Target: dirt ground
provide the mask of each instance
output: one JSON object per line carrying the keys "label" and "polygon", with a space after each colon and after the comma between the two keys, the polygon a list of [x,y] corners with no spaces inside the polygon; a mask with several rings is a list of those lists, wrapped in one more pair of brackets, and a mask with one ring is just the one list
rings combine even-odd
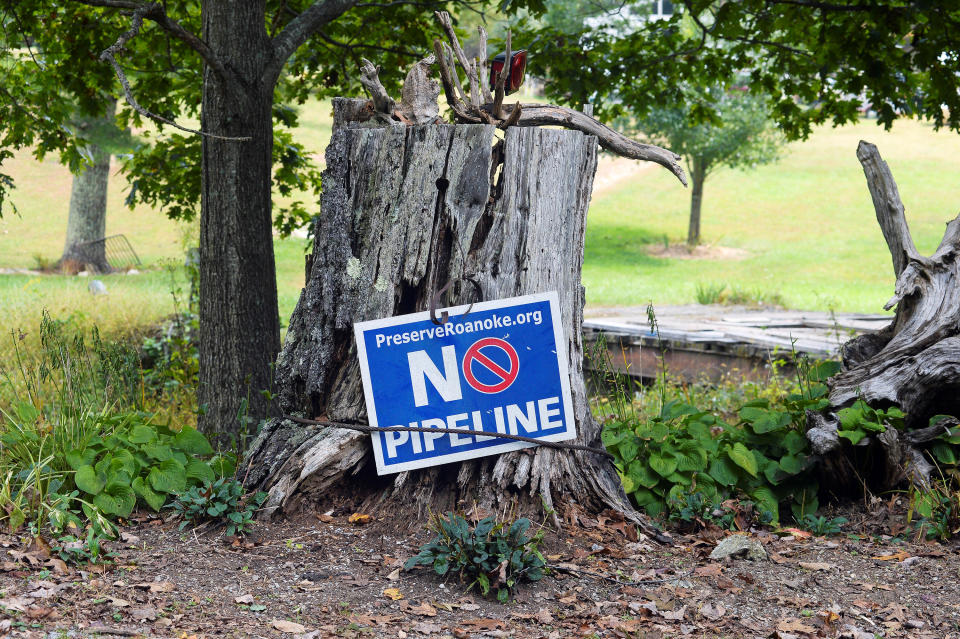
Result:
{"label": "dirt ground", "polygon": [[555,570],[540,582],[521,584],[514,601],[502,605],[465,589],[455,576],[444,581],[425,569],[397,570],[430,537],[426,529],[398,535],[391,520],[352,525],[347,511],[260,526],[245,542],[225,538],[220,530],[179,531],[176,524],[147,516],[123,529],[122,540],[110,543],[114,565],[65,569],[28,540],[9,535],[0,537],[0,632],[13,636],[53,638],[98,636],[195,637],[404,637],[454,638],[671,637],[752,638],[867,637],[960,638],[960,543],[914,543],[876,533],[877,510],[849,513],[844,535],[817,538],[798,531],[745,533],[764,547],[768,560],[709,559],[709,554],[728,533],[714,528],[686,535],[675,532],[672,547],[637,538],[633,528],[615,516],[566,515],[564,530],[548,534],[543,553]]}

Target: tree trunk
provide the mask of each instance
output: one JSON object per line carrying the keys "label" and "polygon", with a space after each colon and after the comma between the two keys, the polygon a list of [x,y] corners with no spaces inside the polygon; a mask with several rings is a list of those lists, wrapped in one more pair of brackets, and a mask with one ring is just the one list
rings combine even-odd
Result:
{"label": "tree trunk", "polygon": [[[106,237],[107,192],[111,157],[110,153],[91,143],[86,149],[94,160],[73,177],[66,237],[62,256],[58,265],[63,272],[74,274],[87,268],[100,272],[108,272],[110,267],[106,259],[104,243],[95,241]],[[106,106],[104,120],[111,124],[115,121],[116,101],[111,99]]]}
{"label": "tree trunk", "polygon": [[705,168],[702,160],[695,157],[692,162],[691,176],[692,186],[690,212],[687,243],[690,248],[694,247],[698,245],[700,241],[700,232],[701,210],[703,192],[703,188],[705,180]]}
{"label": "tree trunk", "polygon": [[830,408],[820,413],[808,413],[808,437],[815,453],[821,456],[839,485],[856,481],[851,464],[843,462],[843,451],[837,433],[840,423],[836,411],[861,399],[874,408],[899,407],[906,415],[906,429],[902,432],[890,428],[865,444],[880,447],[884,464],[879,474],[881,486],[889,489],[907,478],[919,485],[926,485],[932,467],[921,452],[923,446],[957,423],[955,418],[928,428],[930,417],[937,415],[960,415],[960,274],[960,217],[949,222],[939,247],[930,258],[920,255],[912,240],[896,184],[888,167],[873,144],[861,142],[856,153],[863,166],[881,229],[892,256],[896,278],[895,295],[884,308],[897,307],[894,319],[885,329],[853,339],[842,348],[843,368],[830,382]]}
{"label": "tree trunk", "polygon": [[[277,363],[278,408],[284,413],[342,422],[367,421],[352,326],[354,322],[426,310],[434,293],[448,281],[471,273],[480,284],[485,300],[558,290],[568,348],[570,379],[579,443],[599,445],[600,426],[590,416],[582,373],[581,325],[584,293],[580,283],[586,215],[596,166],[596,139],[575,131],[509,128],[496,146],[493,125],[432,125],[377,128],[336,128],[326,153],[322,210],[317,225],[310,276],[291,320],[284,347]],[[475,507],[482,513],[517,505],[517,512],[542,512],[542,507],[573,503],[590,510],[610,507],[633,514],[612,463],[594,453],[538,447],[487,458],[380,477],[375,474],[369,435],[331,427],[305,426],[278,417],[267,422],[247,456],[247,484],[269,491],[267,511],[289,511],[301,503],[310,507],[337,486],[357,494],[367,508],[398,506],[409,520],[413,507],[420,513]],[[335,128],[356,103],[339,100],[335,102]],[[472,287],[454,288],[458,304],[473,300]]]}
{"label": "tree trunk", "polygon": [[250,137],[249,142],[203,137],[200,251],[200,340],[199,344],[201,429],[224,444],[246,433],[268,412],[266,393],[271,387],[270,368],[279,350],[279,325],[272,231],[271,200],[272,106],[273,86],[262,77],[272,49],[264,25],[264,2],[249,0],[203,2],[203,38],[232,75],[221,78],[207,66],[203,83],[202,130],[215,131],[221,136]]}

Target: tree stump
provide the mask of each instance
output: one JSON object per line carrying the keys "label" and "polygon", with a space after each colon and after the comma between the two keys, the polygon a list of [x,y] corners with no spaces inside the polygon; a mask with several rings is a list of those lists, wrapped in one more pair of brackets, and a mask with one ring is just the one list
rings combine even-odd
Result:
{"label": "tree stump", "polygon": [[862,483],[856,469],[845,461],[837,431],[840,424],[836,411],[861,399],[874,408],[897,407],[906,414],[904,433],[891,428],[863,445],[880,445],[883,455],[880,485],[889,489],[906,478],[923,487],[927,484],[932,467],[921,451],[921,447],[944,433],[944,429],[957,425],[957,419],[942,420],[934,425],[927,424],[933,415],[960,415],[960,261],[960,216],[949,222],[939,248],[929,257],[922,256],[914,245],[894,178],[874,145],[861,141],[856,155],[862,163],[880,227],[891,253],[896,280],[895,295],[884,308],[897,308],[892,324],[875,333],[862,335],[845,344],[842,350],[843,369],[829,381],[831,406],[823,413],[808,413],[808,436],[814,452],[826,462],[826,470],[838,486]]}
{"label": "tree stump", "polygon": [[[450,280],[460,282],[451,289],[458,304],[476,301],[473,286],[463,286],[464,275],[478,282],[485,300],[558,290],[567,347],[574,413],[580,444],[599,444],[600,425],[591,417],[583,378],[581,332],[584,297],[581,278],[586,217],[597,160],[597,140],[578,131],[532,128],[508,128],[499,142],[497,127],[482,124],[405,126],[359,125],[352,121],[365,101],[335,100],[335,130],[326,153],[323,196],[307,283],[294,312],[276,369],[277,403],[281,412],[337,422],[366,423],[364,399],[352,328],[354,322],[427,310],[434,293]],[[279,417],[269,420],[248,452],[247,484],[270,492],[265,512],[287,511],[316,500],[335,488],[353,491],[367,509],[399,503],[405,514],[473,507],[491,512],[515,507],[514,512],[532,512],[572,502],[586,509],[616,508],[645,525],[631,508],[612,462],[594,453],[536,447],[497,456],[382,477],[375,474],[369,435],[333,427],[305,426]]]}

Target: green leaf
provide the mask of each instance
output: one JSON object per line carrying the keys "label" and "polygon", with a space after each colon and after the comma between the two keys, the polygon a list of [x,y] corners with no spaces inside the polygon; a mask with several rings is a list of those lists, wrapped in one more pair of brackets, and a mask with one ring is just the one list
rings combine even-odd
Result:
{"label": "green leaf", "polygon": [[647,488],[652,488],[660,482],[660,477],[651,472],[647,464],[637,459],[628,466],[626,476],[630,477],[634,484]]}
{"label": "green leaf", "polygon": [[866,432],[860,429],[855,430],[838,430],[837,433],[839,437],[843,437],[849,440],[854,445],[858,444],[863,438],[867,436]]}
{"label": "green leaf", "polygon": [[154,490],[165,493],[180,493],[186,488],[186,470],[184,466],[174,459],[169,459],[160,463],[152,468],[148,476],[149,483]]}
{"label": "green leaf", "polygon": [[154,441],[158,438],[155,430],[149,426],[141,424],[138,424],[131,429],[127,440],[132,444],[146,444]]}
{"label": "green leaf", "polygon": [[767,411],[764,415],[751,423],[752,430],[757,434],[763,434],[783,429],[791,424],[792,419],[790,413],[775,411]]}
{"label": "green leaf", "polygon": [[794,430],[791,430],[786,433],[780,441],[780,443],[791,455],[795,455],[808,449],[808,441],[802,434]]}
{"label": "green leaf", "polygon": [[838,361],[827,360],[819,363],[811,367],[807,374],[808,381],[818,382],[825,381],[837,373],[838,373],[842,364]]}
{"label": "green leaf", "polygon": [[667,477],[673,473],[677,468],[677,460],[671,456],[662,456],[656,453],[651,453],[648,460],[650,468],[663,477]]}
{"label": "green leaf", "polygon": [[204,456],[213,454],[213,450],[206,437],[190,426],[184,426],[181,431],[174,437],[174,445],[180,450],[191,455]]}
{"label": "green leaf", "polygon": [[634,437],[629,437],[619,443],[618,451],[623,463],[625,464],[629,463],[635,459],[639,451],[638,440]]}
{"label": "green leaf", "polygon": [[141,477],[135,477],[132,482],[131,487],[136,494],[154,511],[159,511],[163,506],[166,501],[166,495],[155,492],[151,487],[148,482]]}
{"label": "green leaf", "polygon": [[774,493],[769,487],[761,486],[756,488],[749,493],[751,498],[756,502],[761,513],[765,511],[770,513],[773,517],[773,524],[779,524],[779,502]]}
{"label": "green leaf", "polygon": [[108,483],[102,493],[94,498],[94,504],[100,505],[96,500],[110,498],[114,504],[112,512],[102,508],[105,512],[122,517],[128,517],[131,513],[136,503],[136,494],[129,485],[121,483]]}
{"label": "green leaf", "polygon": [[738,442],[731,447],[728,447],[727,452],[730,459],[738,466],[754,477],[757,477],[758,469],[756,459],[750,450],[748,450],[742,443]]}
{"label": "green leaf", "polygon": [[677,460],[677,471],[701,471],[707,468],[708,462],[707,452],[695,442],[684,442],[674,454]]}
{"label": "green leaf", "polygon": [[216,456],[210,460],[209,465],[217,477],[225,477],[234,475],[236,471],[236,465],[232,457],[221,454]]}
{"label": "green leaf", "polygon": [[738,480],[738,476],[736,468],[728,459],[719,457],[714,459],[711,463],[708,473],[716,482],[724,486],[732,486],[736,484]]}
{"label": "green leaf", "polygon": [[162,462],[172,458],[172,451],[169,445],[158,443],[150,443],[142,447],[143,452],[153,459]]}
{"label": "green leaf", "polygon": [[953,465],[957,464],[957,458],[952,447],[946,443],[938,442],[931,447],[931,451],[940,464]]}
{"label": "green leaf", "polygon": [[198,484],[211,483],[216,480],[215,473],[208,463],[198,460],[193,460],[188,463],[185,469],[187,479]]}
{"label": "green leaf", "polygon": [[89,447],[82,449],[74,449],[66,453],[65,459],[72,470],[77,470],[83,466],[92,466],[97,456],[97,451]]}
{"label": "green leaf", "polygon": [[106,484],[106,478],[105,474],[99,473],[90,465],[84,465],[77,470],[74,476],[74,481],[78,489],[90,494],[95,495],[101,492]]}
{"label": "green leaf", "polygon": [[791,454],[785,456],[780,459],[779,464],[782,470],[790,475],[794,475],[800,473],[803,467],[803,464],[805,460],[804,456]]}

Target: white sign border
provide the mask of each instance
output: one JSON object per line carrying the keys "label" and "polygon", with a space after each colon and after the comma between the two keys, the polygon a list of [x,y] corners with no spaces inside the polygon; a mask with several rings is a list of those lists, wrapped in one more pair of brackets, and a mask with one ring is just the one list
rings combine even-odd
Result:
{"label": "white sign border", "polygon": [[[562,401],[565,417],[565,431],[537,439],[550,442],[565,441],[577,438],[570,386],[567,343],[561,324],[562,320],[557,290],[515,297],[474,303],[471,312],[499,309],[526,303],[549,302],[560,375]],[[371,432],[371,438],[378,475],[385,475],[484,457],[536,446],[539,444],[504,439],[502,444],[386,466],[382,457],[382,432]],[[366,331],[430,319],[430,311],[416,313],[354,323],[354,331],[369,425],[379,426],[373,394],[365,341],[362,334]],[[463,305],[444,309],[452,319],[461,316],[471,306]],[[437,316],[441,316],[442,310],[437,310]]]}

